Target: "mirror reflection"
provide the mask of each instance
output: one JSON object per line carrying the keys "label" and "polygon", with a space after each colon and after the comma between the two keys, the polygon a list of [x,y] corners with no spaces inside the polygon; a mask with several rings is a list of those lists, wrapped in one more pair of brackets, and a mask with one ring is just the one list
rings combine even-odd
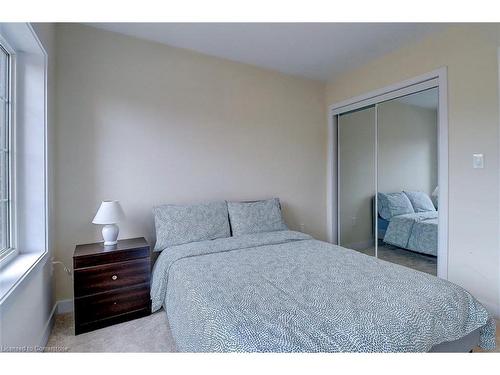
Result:
{"label": "mirror reflection", "polygon": [[373,225],[373,198],[376,192],[375,179],[375,137],[376,133],[375,120],[375,106],[340,115],[338,120],[339,160],[338,168],[339,178],[339,245],[360,251],[370,255],[375,255],[375,229]]}
{"label": "mirror reflection", "polygon": [[339,212],[338,223],[339,245],[395,263],[435,275],[437,274],[438,222],[438,106],[438,88],[433,88],[380,103],[373,106],[339,115],[337,119],[338,135],[338,200]]}
{"label": "mirror reflection", "polygon": [[437,271],[438,217],[437,205],[438,183],[437,141],[438,127],[438,92],[435,88],[382,103],[377,106],[377,141],[378,145],[377,176],[378,188],[377,201],[378,213],[377,218],[378,258],[400,264],[435,275]]}

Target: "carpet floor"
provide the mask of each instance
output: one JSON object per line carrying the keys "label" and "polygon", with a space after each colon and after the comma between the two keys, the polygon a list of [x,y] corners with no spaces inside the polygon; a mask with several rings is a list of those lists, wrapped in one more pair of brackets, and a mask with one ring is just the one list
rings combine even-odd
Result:
{"label": "carpet floor", "polygon": [[[73,314],[64,314],[56,316],[54,326],[46,347],[46,352],[176,352],[177,350],[169,328],[166,314],[162,309],[150,316],[119,324],[76,336],[74,334]],[[497,321],[497,347],[493,352],[500,352],[500,321]],[[485,351],[477,347],[473,352],[483,352]]]}
{"label": "carpet floor", "polygon": [[[386,244],[379,244],[378,249],[378,256],[380,259],[401,265],[424,272],[428,273],[435,276],[437,275],[437,258],[432,256],[425,255]],[[375,256],[375,248],[370,248],[365,250],[356,250],[372,256]]]}
{"label": "carpet floor", "polygon": [[149,316],[86,333],[75,336],[74,333],[73,313],[57,315],[55,319],[54,326],[47,344],[46,351],[69,352],[176,352],[175,344],[170,331],[166,314],[163,309]]}

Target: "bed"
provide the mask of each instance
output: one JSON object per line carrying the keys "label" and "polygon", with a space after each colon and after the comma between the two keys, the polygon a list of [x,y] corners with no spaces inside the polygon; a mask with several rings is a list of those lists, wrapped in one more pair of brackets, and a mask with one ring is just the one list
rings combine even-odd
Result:
{"label": "bed", "polygon": [[483,348],[490,349],[495,347],[495,324],[484,307],[469,293],[457,285],[430,275],[365,255],[358,252],[317,240],[306,234],[288,230],[277,230],[189,242],[164,248],[154,266],[151,292],[153,312],[165,308],[173,336],[180,351],[187,352],[399,352],[468,351],[478,344]]}
{"label": "bed", "polygon": [[437,256],[438,230],[438,211],[432,212],[424,212],[407,214],[395,216],[389,221],[379,218],[379,223],[382,229],[381,238],[385,243],[409,250],[428,255]]}
{"label": "bed", "polygon": [[378,236],[383,242],[397,247],[432,256],[437,256],[438,238],[438,212],[434,207],[430,199],[424,195],[420,197],[428,201],[426,209],[420,208],[410,200],[405,204],[401,203],[401,200],[397,201],[398,207],[390,212],[384,213],[385,205],[390,205],[390,202],[385,203],[382,197],[386,198],[391,196],[400,199],[409,193],[400,192],[402,193],[379,194],[379,209],[377,217]]}

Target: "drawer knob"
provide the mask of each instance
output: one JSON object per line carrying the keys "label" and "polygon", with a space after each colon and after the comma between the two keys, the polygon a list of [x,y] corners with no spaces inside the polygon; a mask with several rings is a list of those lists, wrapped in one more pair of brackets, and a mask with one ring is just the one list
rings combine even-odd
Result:
{"label": "drawer knob", "polygon": [[113,275],[111,278],[113,279],[111,280],[117,280],[118,276],[117,278],[117,275]]}
{"label": "drawer knob", "polygon": [[113,305],[117,305],[117,302],[113,302]]}

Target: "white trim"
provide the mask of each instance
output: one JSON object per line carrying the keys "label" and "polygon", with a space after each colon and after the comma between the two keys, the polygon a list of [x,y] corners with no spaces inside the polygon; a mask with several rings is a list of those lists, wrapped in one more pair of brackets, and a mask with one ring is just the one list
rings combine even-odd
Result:
{"label": "white trim", "polygon": [[334,135],[337,127],[336,115],[344,112],[353,110],[424,90],[433,87],[439,87],[438,160],[439,209],[438,230],[438,277],[448,279],[448,217],[449,213],[448,202],[448,101],[447,78],[447,68],[443,67],[431,72],[394,84],[330,105],[328,109],[328,159],[327,163],[330,174],[327,181],[327,201],[329,205],[327,222],[328,240],[334,243],[338,235],[337,227],[332,223],[339,221],[335,217],[339,210],[337,202],[338,188],[338,171],[334,173],[332,166],[339,161],[335,152],[337,139]]}
{"label": "white trim", "polygon": [[44,59],[44,130],[44,171],[43,176],[44,180],[45,216],[45,252],[49,252],[50,246],[51,244],[49,238],[49,210],[50,206],[49,202],[48,169],[49,171],[48,158],[48,69],[49,63],[48,58],[48,54],[31,23],[26,23],[43,55]]}
{"label": "white trim", "polygon": [[73,312],[73,299],[62,300],[56,301],[51,311],[48,319],[45,325],[39,340],[38,339],[39,344],[39,348],[43,349],[46,346],[54,325],[56,315]]}
{"label": "white trim", "polygon": [[11,55],[11,83],[10,88],[11,92],[10,117],[11,124],[10,145],[10,151],[11,155],[10,160],[10,190],[9,194],[10,204],[10,218],[11,222],[10,235],[11,246],[15,249],[13,257],[17,256],[19,254],[18,241],[17,218],[17,170],[17,119],[18,115],[17,94],[18,91],[17,86],[17,55],[15,51]]}
{"label": "white trim", "polygon": [[48,319],[45,325],[39,340],[38,339],[39,344],[38,348],[43,349],[47,344],[54,325],[55,317],[55,313],[57,306],[57,302],[53,307],[50,314]]}
{"label": "white trim", "polygon": [[342,101],[334,104],[329,107],[329,112],[334,115],[351,111],[364,107],[370,106],[399,97],[411,94],[431,88],[439,85],[438,80],[439,75],[439,70],[437,70],[402,82],[369,92],[365,94]]}
{"label": "white trim", "polygon": [[73,299],[67,299],[63,300],[60,300],[56,302],[57,307],[56,312],[56,314],[61,314],[73,312],[74,308]]}
{"label": "white trim", "polygon": [[378,107],[379,103],[376,103],[374,112],[375,122],[375,136],[374,159],[374,180],[375,192],[374,196],[375,196],[372,215],[375,227],[374,230],[374,241],[375,257],[378,258],[378,222],[377,218],[378,208],[378,201],[377,197],[378,187]]}
{"label": "white trim", "polygon": [[327,195],[326,199],[327,207],[326,211],[327,235],[327,240],[332,243],[338,243],[337,238],[332,236],[337,231],[333,228],[337,228],[337,216],[334,212],[338,212],[337,207],[337,185],[333,184],[334,178],[337,174],[338,169],[334,162],[334,158],[329,157],[337,153],[337,123],[336,116],[332,116],[328,110],[327,115],[328,128],[327,133],[328,144],[327,148],[328,152],[327,165]]}
{"label": "white trim", "polygon": [[0,254],[0,264],[5,264],[14,258],[18,254],[15,227],[16,227],[15,186],[16,177],[15,172],[15,160],[16,150],[15,146],[16,142],[15,135],[15,113],[16,93],[15,86],[16,82],[15,77],[16,56],[15,52],[8,42],[0,34],[0,42],[4,51],[6,52],[8,61],[7,84],[7,88],[8,94],[3,102],[7,105],[6,113],[7,117],[7,144],[6,148],[7,172],[7,187],[8,195],[6,200],[8,206],[7,210],[8,220],[8,239],[7,244],[9,247]]}
{"label": "white trim", "polygon": [[[498,92],[500,92],[500,48],[499,46],[497,53],[497,60],[499,77],[498,88]],[[499,291],[498,299],[497,304],[496,315],[497,319],[500,319],[500,285],[498,285]],[[499,180],[498,178],[499,193],[500,195],[500,168],[499,170]],[[500,165],[500,150],[499,148],[497,157]],[[499,100],[498,104],[500,109],[500,94],[499,96]],[[499,203],[498,212],[500,212],[500,201]],[[499,263],[498,266],[500,270],[500,257],[499,259]],[[500,118],[499,120],[499,130],[500,128]],[[499,133],[499,143],[500,141],[500,131]],[[500,225],[498,229],[500,233]],[[500,243],[499,245],[499,253],[500,251]]]}
{"label": "white trim", "polygon": [[43,267],[48,259],[48,252],[43,253],[23,254],[19,254],[0,268],[0,272],[4,272],[15,269],[19,266],[19,272],[15,271],[16,277],[12,282],[8,283],[2,279],[2,285],[0,285],[0,306],[4,303],[19,285],[20,285],[31,276],[32,272],[39,267]]}
{"label": "white trim", "polygon": [[336,171],[336,183],[334,184],[336,187],[336,200],[335,198],[336,206],[336,227],[332,230],[335,230],[336,236],[336,243],[341,245],[341,235],[340,226],[341,220],[340,216],[341,208],[341,204],[339,199],[340,193],[340,179],[337,177],[341,175],[340,152],[339,142],[340,138],[340,125],[341,123],[340,116],[335,116],[336,132],[336,154],[337,158],[335,163],[337,168]]}
{"label": "white trim", "polygon": [[449,223],[448,219],[449,213],[448,189],[449,175],[448,160],[449,156],[448,139],[448,93],[447,72],[447,68],[443,68],[438,71],[438,89],[439,87],[438,98],[438,184],[439,188],[438,203],[438,244],[437,275],[444,279],[448,279],[448,247]]}

